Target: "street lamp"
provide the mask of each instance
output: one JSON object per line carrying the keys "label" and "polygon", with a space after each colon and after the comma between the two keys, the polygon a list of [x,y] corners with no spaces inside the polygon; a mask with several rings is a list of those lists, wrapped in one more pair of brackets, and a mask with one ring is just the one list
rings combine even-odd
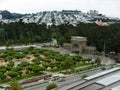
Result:
{"label": "street lamp", "polygon": [[105,43],[106,43],[104,38],[103,50],[104,50],[103,55],[105,58],[105,47],[106,49]]}

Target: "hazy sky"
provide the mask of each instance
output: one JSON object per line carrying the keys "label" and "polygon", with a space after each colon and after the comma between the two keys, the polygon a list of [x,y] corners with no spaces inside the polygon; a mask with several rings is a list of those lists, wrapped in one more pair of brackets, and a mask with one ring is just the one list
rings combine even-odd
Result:
{"label": "hazy sky", "polygon": [[99,12],[108,16],[116,17],[120,17],[120,0],[0,0],[0,10],[8,10],[12,12],[25,13],[31,13],[43,11],[47,11],[60,10],[64,9],[71,10],[80,10],[84,12],[86,12],[90,10],[94,10],[94,9],[99,11]]}

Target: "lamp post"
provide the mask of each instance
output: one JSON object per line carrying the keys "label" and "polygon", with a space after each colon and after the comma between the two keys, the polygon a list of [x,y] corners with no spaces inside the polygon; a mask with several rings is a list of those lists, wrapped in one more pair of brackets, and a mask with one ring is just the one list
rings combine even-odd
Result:
{"label": "lamp post", "polygon": [[104,38],[104,42],[103,49],[104,51],[103,55],[105,58],[105,48],[106,48],[105,44],[105,40]]}

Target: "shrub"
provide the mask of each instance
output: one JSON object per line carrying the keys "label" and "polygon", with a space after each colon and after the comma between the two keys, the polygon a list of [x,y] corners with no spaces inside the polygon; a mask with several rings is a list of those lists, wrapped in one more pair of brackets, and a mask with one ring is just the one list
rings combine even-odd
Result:
{"label": "shrub", "polygon": [[98,66],[99,65],[101,64],[101,60],[98,56],[95,60],[95,62]]}
{"label": "shrub", "polygon": [[57,86],[55,83],[51,83],[47,86],[46,90],[51,90],[58,87]]}
{"label": "shrub", "polygon": [[84,75],[81,75],[82,80],[83,79],[88,76],[87,74],[82,74]]}
{"label": "shrub", "polygon": [[11,71],[7,73],[9,74],[8,75],[12,78],[17,77],[19,74],[17,72]]}
{"label": "shrub", "polygon": [[6,77],[1,71],[0,73],[0,80],[2,80],[6,79]]}
{"label": "shrub", "polygon": [[117,63],[120,63],[120,56],[115,56],[113,57]]}

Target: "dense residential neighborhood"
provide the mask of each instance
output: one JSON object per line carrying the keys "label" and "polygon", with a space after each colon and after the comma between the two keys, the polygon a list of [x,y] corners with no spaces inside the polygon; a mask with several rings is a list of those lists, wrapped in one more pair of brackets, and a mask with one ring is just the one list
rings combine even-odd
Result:
{"label": "dense residential neighborhood", "polygon": [[[50,25],[55,24],[53,25],[67,24],[65,23],[75,25],[80,22],[87,23],[92,23],[96,21],[97,20],[99,21],[100,18],[102,20],[109,23],[113,23],[118,21],[120,20],[119,18],[109,17],[106,16],[101,14],[97,11],[95,10],[91,10],[86,13],[83,12],[78,10],[63,10],[61,11],[46,11],[30,14],[25,14],[20,16],[19,14],[13,14],[7,11],[1,11],[1,15],[0,18],[4,17],[3,18],[2,20],[0,19],[1,21],[5,23],[16,22],[20,20],[21,18],[23,22],[28,23],[35,23],[40,24],[44,23],[48,25],[46,26]],[[9,15],[8,16],[3,14],[2,12],[7,12],[5,13]]]}

